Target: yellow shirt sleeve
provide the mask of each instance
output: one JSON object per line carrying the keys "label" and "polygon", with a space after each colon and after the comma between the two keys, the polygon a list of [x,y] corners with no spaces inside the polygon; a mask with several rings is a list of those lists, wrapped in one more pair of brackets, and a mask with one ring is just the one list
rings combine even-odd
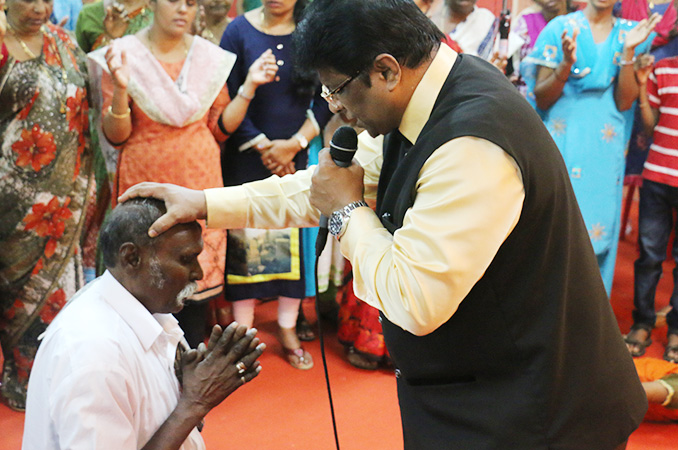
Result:
{"label": "yellow shirt sleeve", "polygon": [[518,222],[524,199],[522,177],[513,159],[498,146],[481,138],[463,137],[451,141],[436,150],[423,166],[418,182],[415,202],[405,217],[403,226],[392,235],[383,227],[375,214],[367,208],[358,208],[352,214],[340,243],[342,252],[351,262],[354,275],[354,290],[357,296],[383,312],[389,320],[415,335],[427,335],[449,320],[463,300],[488,267],[502,244]]}
{"label": "yellow shirt sleeve", "polygon": [[[518,222],[524,199],[524,189],[520,172],[513,159],[497,146],[481,138],[463,137],[448,142],[431,155],[423,167],[418,181],[415,203],[406,215],[403,226],[393,236],[384,228],[374,212],[368,208],[358,208],[352,214],[341,242],[342,253],[352,262],[354,275],[354,289],[357,296],[383,312],[389,320],[415,335],[424,335],[433,331],[448,320],[490,264],[499,248]],[[206,190],[209,226],[219,228],[273,228],[317,226],[319,212],[309,204],[311,177],[315,167],[280,178],[276,176],[241,186]],[[374,204],[382,161],[382,140],[361,133],[356,158],[365,170],[365,199],[370,204]]]}

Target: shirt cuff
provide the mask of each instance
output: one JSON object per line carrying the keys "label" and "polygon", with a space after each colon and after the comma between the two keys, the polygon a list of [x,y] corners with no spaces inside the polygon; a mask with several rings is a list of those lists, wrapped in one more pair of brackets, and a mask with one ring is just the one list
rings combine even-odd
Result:
{"label": "shirt cuff", "polygon": [[267,137],[264,133],[261,133],[249,141],[241,145],[238,149],[238,151],[243,152],[248,150],[253,147]]}
{"label": "shirt cuff", "polygon": [[241,228],[245,228],[247,223],[248,216],[249,200],[245,190],[242,186],[237,186],[233,187],[216,188],[204,190],[207,209],[207,224],[208,228],[226,229]]}
{"label": "shirt cuff", "polygon": [[340,239],[340,249],[343,256],[352,261],[356,249],[359,244],[362,237],[369,236],[368,230],[379,228],[383,228],[381,222],[373,211],[367,207],[360,207],[353,210],[347,224],[346,230]]}
{"label": "shirt cuff", "polygon": [[309,109],[305,112],[307,117],[310,121],[313,126],[316,133],[316,134],[320,134],[321,130],[314,113],[311,109]]}

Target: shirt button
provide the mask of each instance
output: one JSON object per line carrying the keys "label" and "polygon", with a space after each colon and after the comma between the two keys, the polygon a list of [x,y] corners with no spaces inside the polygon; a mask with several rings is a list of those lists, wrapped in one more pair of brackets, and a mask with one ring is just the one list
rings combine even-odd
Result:
{"label": "shirt button", "polygon": [[279,50],[283,49],[284,47],[285,46],[281,43],[279,44],[275,47]]}

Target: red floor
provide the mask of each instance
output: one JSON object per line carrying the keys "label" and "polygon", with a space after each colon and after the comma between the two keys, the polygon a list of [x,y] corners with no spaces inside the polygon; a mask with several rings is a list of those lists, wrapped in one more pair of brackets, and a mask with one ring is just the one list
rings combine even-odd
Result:
{"label": "red floor", "polygon": [[[257,379],[235,393],[207,416],[204,434],[208,449],[257,450],[330,450],[335,448],[318,340],[307,345],[316,360],[316,367],[308,372],[294,370],[282,359],[280,349],[274,337],[275,325],[275,304],[269,303],[260,306],[257,311],[257,326],[263,339],[270,346],[262,357],[263,372]],[[334,330],[330,330],[326,339],[329,369],[337,418],[341,448],[345,450],[391,450],[402,448],[402,438],[393,375],[387,371],[367,372],[353,368],[344,360],[341,346],[336,342]],[[612,301],[623,332],[629,330],[632,305],[632,263],[636,256],[635,237],[631,235],[628,241],[621,241]],[[678,425],[644,423],[631,437],[627,450],[678,450]],[[6,450],[19,449],[23,427],[23,414],[14,412],[0,404],[0,449]],[[672,285],[671,266],[667,262],[657,298],[657,310],[667,304]],[[653,338],[655,343],[648,349],[648,355],[661,357],[665,340],[666,327],[655,330]],[[307,316],[314,317],[311,304],[306,304]]]}

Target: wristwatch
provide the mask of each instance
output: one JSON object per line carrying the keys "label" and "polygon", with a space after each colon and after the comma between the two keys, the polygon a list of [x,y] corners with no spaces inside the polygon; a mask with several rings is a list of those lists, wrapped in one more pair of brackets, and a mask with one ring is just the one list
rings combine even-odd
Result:
{"label": "wristwatch", "polygon": [[301,148],[302,150],[307,148],[309,144],[309,143],[305,136],[304,136],[300,133],[296,133],[293,137],[298,141],[301,146]]}
{"label": "wristwatch", "polygon": [[348,221],[353,210],[360,207],[368,207],[368,204],[362,200],[360,201],[352,202],[331,214],[328,227],[330,233],[339,239],[345,231]]}

